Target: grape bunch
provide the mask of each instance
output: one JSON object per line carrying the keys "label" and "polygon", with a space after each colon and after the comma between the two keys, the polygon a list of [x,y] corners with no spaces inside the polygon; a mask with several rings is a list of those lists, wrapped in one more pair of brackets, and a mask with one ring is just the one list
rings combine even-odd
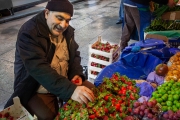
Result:
{"label": "grape bunch", "polygon": [[156,100],[152,100],[150,101],[144,101],[143,103],[137,102],[139,101],[134,102],[133,106],[133,110],[132,115],[138,117],[140,119],[146,118],[152,120],[158,120],[159,118],[159,114],[161,113],[160,110],[160,106],[158,105]]}
{"label": "grape bunch", "polygon": [[179,120],[180,118],[180,110],[176,111],[178,112],[173,112],[172,110],[168,110],[167,112],[162,115],[164,116],[162,116],[164,120]]}

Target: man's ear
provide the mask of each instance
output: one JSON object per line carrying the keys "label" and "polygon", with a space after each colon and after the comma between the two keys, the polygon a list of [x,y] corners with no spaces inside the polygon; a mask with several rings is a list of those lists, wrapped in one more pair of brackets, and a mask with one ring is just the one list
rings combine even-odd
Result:
{"label": "man's ear", "polygon": [[44,10],[45,14],[45,18],[47,19],[50,12],[48,9],[46,9]]}

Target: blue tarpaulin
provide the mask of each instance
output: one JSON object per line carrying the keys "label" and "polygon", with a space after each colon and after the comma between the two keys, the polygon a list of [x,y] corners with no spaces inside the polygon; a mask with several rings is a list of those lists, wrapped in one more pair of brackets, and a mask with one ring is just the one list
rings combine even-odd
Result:
{"label": "blue tarpaulin", "polygon": [[146,78],[150,72],[154,71],[155,67],[159,64],[163,62],[158,58],[150,54],[145,54],[138,52],[140,53],[130,53],[122,58],[116,62],[111,64],[111,65],[105,67],[98,75],[94,83],[96,87],[102,83],[104,77],[111,77],[115,72],[119,72],[121,75],[125,75],[130,78],[133,79],[146,79]]}

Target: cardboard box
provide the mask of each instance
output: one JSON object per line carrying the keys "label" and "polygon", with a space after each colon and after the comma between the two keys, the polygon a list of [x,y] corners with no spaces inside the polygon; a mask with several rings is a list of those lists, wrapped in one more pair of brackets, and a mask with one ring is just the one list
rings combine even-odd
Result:
{"label": "cardboard box", "polygon": [[163,18],[161,19],[168,20],[180,20],[180,11],[174,11],[172,12],[168,12],[164,13],[161,17]]}
{"label": "cardboard box", "polygon": [[166,36],[155,34],[157,33],[151,34],[144,33],[146,34],[144,34],[145,38],[146,39],[151,38],[163,40],[167,46],[176,48],[180,48],[180,38],[179,37],[177,38],[167,38]]}
{"label": "cardboard box", "polygon": [[162,40],[166,43],[168,43],[168,38],[166,36],[155,34],[146,34],[145,36],[145,40],[149,38],[152,38]]}
{"label": "cardboard box", "polygon": [[[32,116],[22,105],[20,102],[20,101],[19,97],[15,97],[14,99],[13,97],[14,104],[0,112],[0,114],[5,115],[3,114],[10,113],[8,114],[12,117],[11,118],[10,120],[37,120],[37,118]],[[3,118],[0,118],[0,120],[2,119],[3,120],[7,120]]]}

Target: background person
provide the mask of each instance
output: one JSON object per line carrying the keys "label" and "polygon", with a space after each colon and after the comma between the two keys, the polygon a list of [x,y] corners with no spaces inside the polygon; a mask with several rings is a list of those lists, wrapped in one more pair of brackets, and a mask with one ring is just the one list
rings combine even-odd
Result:
{"label": "background person", "polygon": [[[137,27],[138,35],[139,40],[144,40],[144,29],[148,26],[150,25],[151,21],[151,13],[149,8],[150,2],[150,0],[124,0],[124,6],[125,20],[123,29],[120,43],[120,47],[121,51],[127,46],[128,46],[128,41],[129,43],[132,34],[135,28],[136,29]],[[176,2],[175,4],[174,0],[152,0],[155,2],[161,4],[166,4],[170,7],[171,7],[175,6]]]}

